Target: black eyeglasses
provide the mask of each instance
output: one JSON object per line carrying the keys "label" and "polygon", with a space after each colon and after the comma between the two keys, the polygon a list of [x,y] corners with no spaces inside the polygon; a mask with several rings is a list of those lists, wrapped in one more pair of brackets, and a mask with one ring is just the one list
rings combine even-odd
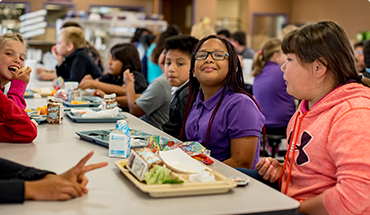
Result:
{"label": "black eyeglasses", "polygon": [[205,60],[208,56],[210,53],[212,57],[215,60],[219,61],[224,60],[227,55],[229,58],[229,54],[225,52],[221,51],[214,51],[210,52],[204,51],[199,51],[194,53],[195,60]]}

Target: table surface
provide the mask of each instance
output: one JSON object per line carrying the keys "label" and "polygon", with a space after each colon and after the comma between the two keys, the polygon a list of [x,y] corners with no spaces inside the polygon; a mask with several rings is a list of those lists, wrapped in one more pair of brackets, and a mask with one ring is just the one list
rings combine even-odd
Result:
{"label": "table surface", "polygon": [[[84,155],[93,150],[95,153],[88,163],[93,163],[105,161],[109,162],[109,166],[87,173],[89,180],[87,187],[90,193],[82,197],[62,202],[27,201],[23,204],[16,204],[0,205],[1,214],[105,214],[195,214],[249,214],[253,213],[294,214],[298,211],[299,203],[277,191],[251,178],[250,183],[244,187],[237,187],[224,194],[163,198],[154,198],[136,188],[120,171],[113,163],[121,158],[109,158],[107,148],[80,139],[74,132],[86,130],[109,129],[114,127],[115,123],[74,123],[65,116],[62,124],[42,124],[38,126],[38,135],[34,142],[29,144],[18,144],[0,143],[0,157],[18,162],[24,165],[50,170],[58,173],[62,173],[77,163]],[[168,137],[171,136],[128,113],[124,113],[127,117],[128,124],[131,129],[136,129]],[[227,176],[249,177],[222,163],[217,161],[209,167]],[[46,98],[41,99],[26,99],[29,108],[46,105]]]}

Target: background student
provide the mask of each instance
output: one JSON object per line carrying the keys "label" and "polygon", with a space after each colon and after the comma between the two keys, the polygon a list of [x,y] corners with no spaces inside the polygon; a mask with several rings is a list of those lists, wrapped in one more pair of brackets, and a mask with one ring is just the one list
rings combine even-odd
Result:
{"label": "background student", "polygon": [[167,81],[164,74],[153,80],[149,85],[147,89],[141,94],[140,99],[135,93],[134,82],[135,80],[133,74],[126,70],[124,73],[124,81],[126,85],[127,95],[127,100],[129,111],[132,114],[140,118],[161,130],[162,130],[162,125],[169,120],[169,112],[172,95],[171,94],[171,87]]}
{"label": "background student", "polygon": [[295,105],[294,98],[286,92],[285,80],[283,78],[283,73],[281,70],[281,65],[285,63],[286,57],[281,48],[281,41],[275,38],[272,38],[265,42],[261,50],[256,53],[254,57],[253,70],[252,76],[254,76],[253,89],[253,94],[260,107],[262,112],[265,117],[265,126],[267,134],[278,135],[286,135],[286,128],[291,117],[295,111]]}
{"label": "background student", "polygon": [[[56,45],[52,47],[52,52],[58,63],[56,67],[57,76],[62,76],[65,81],[75,81],[80,82],[84,76],[90,74],[93,78],[97,78],[101,76],[102,72],[91,59],[88,55],[84,50],[85,44],[85,36],[83,30],[77,27],[66,27],[68,28],[63,28],[58,36],[57,43]],[[63,61],[64,56],[65,60]]]}
{"label": "background student", "polygon": [[180,138],[180,134],[187,100],[188,96],[189,86],[188,81],[189,77],[190,65],[194,46],[200,41],[194,37],[186,35],[179,35],[166,39],[164,46],[165,48],[165,59],[164,72],[168,82],[172,87],[172,99],[170,107],[169,117],[169,121],[165,123],[162,127],[165,132],[176,138]]}
{"label": "background student", "polygon": [[138,52],[136,48],[133,44],[129,43],[124,43],[120,44],[117,44],[111,48],[109,55],[109,60],[108,64],[110,72],[94,80],[91,75],[86,75],[80,83],[79,87],[83,89],[92,88],[98,90],[94,94],[102,97],[106,94],[116,93],[118,102],[121,107],[127,107],[126,87],[123,78],[123,73],[127,68],[133,74],[135,80],[134,84],[135,94],[141,94],[147,87],[147,82],[141,70],[141,62],[139,58]]}
{"label": "background student", "polygon": [[147,58],[147,79],[148,83],[150,83],[156,78],[162,75],[162,71],[158,64],[159,60],[159,58],[164,49],[164,43],[165,39],[170,38],[168,37],[175,36],[181,34],[180,29],[176,26],[169,26],[166,30],[166,31],[161,33],[156,41],[152,43],[148,49],[146,54]]}
{"label": "background student", "polygon": [[247,41],[245,32],[241,31],[236,31],[238,32],[233,33],[231,37],[231,42],[235,47],[238,53],[238,54],[242,56],[242,59],[253,59],[254,55],[254,51],[251,49],[247,47]]}
{"label": "background student", "polygon": [[[365,77],[370,79],[370,41],[366,41],[364,44],[363,49],[363,54],[364,58],[365,68],[362,74]],[[356,50],[355,51],[356,53]]]}
{"label": "background student", "polygon": [[[370,214],[370,195],[368,191],[370,187],[370,149],[367,144],[370,140],[368,129],[370,123],[366,116],[370,115],[370,79],[358,75],[355,60],[354,51],[343,28],[332,21],[322,21],[317,23],[309,24],[287,34],[282,43],[282,50],[288,57],[282,68],[287,87],[287,92],[302,101],[289,123],[287,130],[288,141],[287,145],[288,149],[284,164],[280,164],[275,158],[263,158],[256,166],[261,180],[276,182],[280,178],[282,192],[300,202],[300,213],[307,214]],[[246,174],[251,170],[245,170]]]}
{"label": "background student", "polygon": [[365,71],[366,66],[364,60],[364,45],[366,41],[361,41],[363,42],[359,42],[354,45],[356,61],[357,71],[358,69],[359,74],[363,74]]}
{"label": "background student", "polygon": [[[91,59],[99,68],[104,73],[104,69],[102,59],[98,50],[91,44],[87,41],[85,41],[86,45],[83,50],[89,55]],[[55,80],[53,79],[57,78],[56,71],[55,69],[51,70],[50,70],[43,68],[37,68],[36,71],[37,77],[39,80],[46,81]],[[79,24],[75,22],[66,22],[61,26],[60,30],[67,27],[77,27],[83,29],[80,24]]]}
{"label": "background student", "polygon": [[85,166],[86,163],[94,153],[91,152],[81,160],[78,164],[62,174],[57,175],[54,173],[47,171],[25,166],[11,161],[0,158],[0,203],[21,203],[25,200],[58,201],[56,200],[67,200],[87,194],[88,192],[86,185],[88,181],[85,175],[88,172],[108,165],[108,162],[104,162]]}
{"label": "background student", "polygon": [[256,103],[251,96],[245,92],[241,65],[235,49],[233,45],[224,39],[211,35],[201,40],[194,49],[194,57],[192,58],[189,79],[189,93],[181,135],[182,140],[197,141],[207,148],[211,150],[211,156],[233,167],[237,167],[254,168],[255,164],[259,161],[259,139],[264,123],[264,117],[258,108]]}

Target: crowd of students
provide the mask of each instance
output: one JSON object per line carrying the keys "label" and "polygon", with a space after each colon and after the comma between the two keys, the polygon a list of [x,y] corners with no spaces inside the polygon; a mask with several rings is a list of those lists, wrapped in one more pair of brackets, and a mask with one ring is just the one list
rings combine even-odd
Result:
{"label": "crowd of students", "polygon": [[[370,185],[370,149],[366,144],[370,137],[367,132],[370,125],[366,117],[370,112],[370,43],[358,44],[352,46],[343,28],[333,21],[320,21],[291,29],[282,40],[271,38],[255,53],[246,47],[245,34],[237,32],[232,35],[226,31],[217,32],[220,36],[212,35],[199,39],[181,33],[178,28],[171,26],[152,44],[142,58],[137,50],[141,43],[151,32],[142,28],[132,43],[116,44],[109,52],[108,73],[104,73],[86,51],[83,30],[77,26],[63,27],[58,37],[57,45],[51,50],[58,61],[58,65],[47,79],[61,76],[66,80],[78,81],[80,88],[95,88],[95,95],[103,96],[107,93],[116,93],[120,106],[156,127],[183,141],[197,141],[211,151],[211,156],[277,189],[301,203],[300,214],[370,214],[370,195],[366,192]],[[23,71],[26,47],[24,39],[17,33],[10,33],[0,36],[0,82],[2,90],[0,96],[0,142],[31,142],[36,138],[37,129],[24,110],[26,106],[23,95],[30,76],[31,69]],[[86,194],[85,172],[105,166],[106,162],[83,167],[91,153],[75,167],[63,174],[57,175],[47,171],[32,169],[4,160],[0,160],[0,174],[20,180],[12,192],[19,192],[9,200],[0,194],[0,201],[5,202],[15,201],[20,202],[26,199],[51,200],[68,199]],[[284,163],[279,163],[275,158],[259,158],[260,139],[262,131],[287,135],[288,149]],[[250,58],[254,56],[254,96],[246,92],[243,77],[241,58]],[[51,194],[35,185],[49,182],[60,183],[69,188]],[[152,73],[152,65],[147,64],[147,77],[143,73],[143,58],[156,66],[156,72]],[[0,193],[9,187],[9,180],[0,180]],[[3,91],[4,86],[11,80],[12,84],[6,96]],[[296,110],[294,99],[302,100]],[[44,71],[38,71],[39,78],[44,77]],[[33,176],[24,176],[24,171]],[[36,180],[32,184],[27,180]]]}

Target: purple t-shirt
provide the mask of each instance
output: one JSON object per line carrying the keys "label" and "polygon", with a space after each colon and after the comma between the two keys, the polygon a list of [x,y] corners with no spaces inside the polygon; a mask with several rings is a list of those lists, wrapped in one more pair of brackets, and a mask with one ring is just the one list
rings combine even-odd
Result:
{"label": "purple t-shirt", "polygon": [[[209,146],[208,147],[211,151],[211,156],[221,161],[223,161],[231,157],[230,150],[230,140],[233,139],[248,136],[255,136],[259,137],[264,123],[264,117],[251,98],[244,94],[232,92],[227,86],[224,97],[224,98],[214,119],[211,129]],[[205,146],[205,141],[208,124],[213,111],[217,104],[221,96],[223,88],[214,95],[203,103],[203,94],[200,89],[196,100],[193,105],[188,117],[186,125],[186,136],[188,141],[196,141]],[[255,169],[255,165],[259,160],[259,144],[258,144],[252,169]]]}
{"label": "purple t-shirt", "polygon": [[265,124],[266,127],[274,127],[274,128],[287,126],[288,123],[291,117],[294,113],[296,108],[295,105],[294,98],[286,92],[286,88],[285,81],[283,78],[283,73],[280,68],[281,67],[279,64],[272,62],[266,62],[266,63],[262,71],[259,75],[255,77],[253,84],[253,94],[263,113],[266,119]]}

